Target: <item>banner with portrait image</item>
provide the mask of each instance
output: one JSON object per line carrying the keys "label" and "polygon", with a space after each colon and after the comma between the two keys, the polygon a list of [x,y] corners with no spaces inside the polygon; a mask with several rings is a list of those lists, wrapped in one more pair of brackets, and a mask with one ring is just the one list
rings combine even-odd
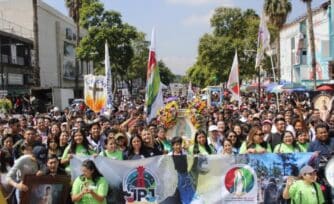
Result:
{"label": "banner with portrait image", "polygon": [[196,130],[196,129],[192,123],[189,115],[186,109],[179,109],[177,113],[177,118],[176,125],[173,127],[168,129],[166,135],[168,139],[171,139],[176,136],[180,136],[181,137],[185,140],[192,140],[195,134]]}
{"label": "banner with portrait image", "polygon": [[[103,157],[92,158],[99,170],[109,182],[112,194],[108,201],[118,203],[160,203],[164,204],[213,203],[260,203],[266,201],[273,201],[268,199],[278,199],[287,176],[297,176],[301,167],[312,162],[312,153],[282,154],[273,154],[254,154],[231,156],[214,155],[206,156],[160,156],[146,159],[130,161],[123,161],[113,160]],[[71,160],[72,180],[81,174],[80,169],[81,162],[89,157],[75,157]]]}
{"label": "banner with portrait image", "polygon": [[85,103],[89,108],[95,112],[99,112],[106,106],[107,98],[107,89],[106,87],[107,85],[105,76],[85,75],[84,78],[84,97]]}
{"label": "banner with portrait image", "polygon": [[218,107],[222,105],[223,99],[223,90],[221,86],[209,86],[208,89],[208,106],[213,106]]}

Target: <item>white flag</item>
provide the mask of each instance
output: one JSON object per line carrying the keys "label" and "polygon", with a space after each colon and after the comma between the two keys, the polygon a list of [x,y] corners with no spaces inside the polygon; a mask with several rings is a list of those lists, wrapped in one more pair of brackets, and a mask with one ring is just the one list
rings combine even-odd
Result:
{"label": "white flag", "polygon": [[265,14],[263,12],[260,20],[260,24],[258,33],[257,52],[256,59],[256,63],[255,67],[258,67],[263,59],[264,57],[264,52],[269,48],[270,44],[270,34],[266,24],[265,18]]}
{"label": "white flag", "polygon": [[231,70],[227,84],[228,91],[229,90],[232,94],[232,99],[237,100],[239,103],[239,107],[241,104],[240,90],[239,79],[239,69],[237,53],[236,51],[234,58]]}

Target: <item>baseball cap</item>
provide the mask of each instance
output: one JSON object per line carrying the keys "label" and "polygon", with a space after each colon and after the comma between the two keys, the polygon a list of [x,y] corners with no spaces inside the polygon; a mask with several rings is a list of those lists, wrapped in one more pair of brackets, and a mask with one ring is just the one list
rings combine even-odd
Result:
{"label": "baseball cap", "polygon": [[214,131],[218,131],[218,127],[215,125],[210,125],[209,128],[209,132]]}
{"label": "baseball cap", "polygon": [[43,163],[43,162],[45,163],[47,159],[48,153],[47,149],[43,146],[39,145],[37,146],[35,146],[32,151],[33,156],[38,160],[36,161]]}
{"label": "baseball cap", "polygon": [[115,139],[118,139],[122,137],[125,138],[124,134],[122,133],[118,133],[115,135]]}
{"label": "baseball cap", "polygon": [[299,172],[300,176],[301,176],[308,173],[312,173],[316,171],[314,168],[308,165],[305,166],[300,169],[300,174]]}
{"label": "baseball cap", "polygon": [[269,120],[265,120],[261,123],[263,124],[261,125],[268,124],[272,125],[272,122]]}

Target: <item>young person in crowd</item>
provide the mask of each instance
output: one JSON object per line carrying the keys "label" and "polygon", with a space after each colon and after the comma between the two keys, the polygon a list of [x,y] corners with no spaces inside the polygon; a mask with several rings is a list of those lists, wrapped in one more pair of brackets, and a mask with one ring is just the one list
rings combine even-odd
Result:
{"label": "young person in crowd", "polygon": [[263,153],[272,152],[271,147],[265,140],[264,142],[264,135],[261,128],[257,126],[256,126],[251,129],[247,139],[245,142],[243,142],[240,148],[240,154],[253,153],[251,154],[258,153]]}
{"label": "young person in crowd", "polygon": [[194,141],[194,145],[190,147],[188,152],[193,155],[200,154],[205,155],[209,155],[214,153],[215,152],[213,147],[212,147],[208,144],[207,137],[206,133],[202,130],[198,130],[195,134]]}
{"label": "young person in crowd", "polygon": [[71,194],[72,202],[79,204],[107,204],[106,199],[108,192],[108,188],[109,188],[107,180],[103,176],[99,171],[96,166],[92,160],[85,160],[82,164],[81,170],[83,174],[75,179],[72,186],[72,190]]}

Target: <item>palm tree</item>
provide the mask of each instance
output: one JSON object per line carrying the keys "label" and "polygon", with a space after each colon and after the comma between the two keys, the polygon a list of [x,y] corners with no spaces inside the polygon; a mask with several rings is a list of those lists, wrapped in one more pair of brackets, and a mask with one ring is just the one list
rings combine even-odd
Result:
{"label": "palm tree", "polygon": [[39,57],[39,46],[38,27],[38,21],[37,4],[37,0],[32,0],[33,12],[33,30],[34,40],[33,45],[35,52],[35,63],[33,69],[33,76],[32,74],[34,86],[36,87],[40,86],[40,76]]}
{"label": "palm tree", "polygon": [[308,34],[309,38],[311,55],[311,61],[313,76],[314,86],[314,90],[316,90],[316,64],[315,47],[314,37],[313,22],[313,18],[311,4],[312,0],[302,0],[305,4],[306,2],[307,10],[308,30]]}
{"label": "palm tree", "polygon": [[[288,14],[291,12],[292,6],[290,1],[288,0],[265,0],[264,7],[265,14],[269,17],[269,21],[275,26],[277,27],[279,31],[281,30],[287,19]],[[276,39],[276,43],[277,61],[277,70],[278,82],[280,79],[280,39],[279,34]]]}
{"label": "palm tree", "polygon": [[[81,0],[65,0],[66,7],[69,9],[69,16],[72,18],[76,25],[76,47],[78,47],[80,42],[80,24],[79,26],[80,16]],[[75,88],[74,93],[75,97],[79,97],[78,82],[79,84],[79,60],[76,54],[75,65]]]}

